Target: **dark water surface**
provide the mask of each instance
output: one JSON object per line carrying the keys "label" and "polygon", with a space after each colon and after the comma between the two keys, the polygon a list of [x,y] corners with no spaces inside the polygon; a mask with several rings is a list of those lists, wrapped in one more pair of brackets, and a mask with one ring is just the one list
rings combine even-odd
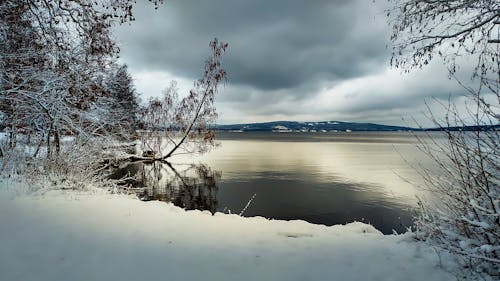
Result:
{"label": "dark water surface", "polygon": [[385,233],[402,232],[412,225],[412,210],[416,205],[416,197],[420,192],[415,186],[420,180],[412,165],[419,163],[426,165],[430,163],[415,146],[415,137],[408,133],[259,133],[246,133],[224,133],[217,135],[222,145],[211,153],[195,159],[179,157],[172,159],[172,166],[158,164],[135,168],[142,171],[147,189],[144,199],[158,199],[168,201],[185,208],[225,212],[240,213],[251,198],[255,197],[242,215],[247,216],[261,216],[274,219],[294,220],[298,219],[318,224],[331,225],[359,221],[370,223]]}

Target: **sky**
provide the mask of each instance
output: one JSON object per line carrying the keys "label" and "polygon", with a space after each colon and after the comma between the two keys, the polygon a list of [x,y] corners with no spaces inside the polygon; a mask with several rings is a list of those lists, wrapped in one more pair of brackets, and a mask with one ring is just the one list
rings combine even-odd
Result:
{"label": "sky", "polygon": [[201,77],[204,61],[209,55],[208,43],[215,37],[230,45],[221,62],[228,73],[228,82],[217,95],[216,105],[219,116],[218,124],[246,123],[283,120],[300,121],[325,121],[332,120],[358,122],[370,122],[391,125],[415,125],[414,120],[425,127],[431,124],[427,117],[426,100],[437,113],[443,111],[434,100],[460,99],[463,92],[455,81],[449,79],[447,71],[440,58],[434,59],[426,68],[413,70],[408,75],[390,66],[390,28],[385,17],[385,1],[350,0],[282,1],[256,0],[219,0],[205,1],[183,0],[167,0],[157,11],[148,1],[138,1],[135,7],[136,21],[117,27],[116,36],[121,48],[120,62],[128,64],[137,89],[144,101],[153,96],[159,96],[172,80],[177,80],[180,95],[189,91],[194,80]]}

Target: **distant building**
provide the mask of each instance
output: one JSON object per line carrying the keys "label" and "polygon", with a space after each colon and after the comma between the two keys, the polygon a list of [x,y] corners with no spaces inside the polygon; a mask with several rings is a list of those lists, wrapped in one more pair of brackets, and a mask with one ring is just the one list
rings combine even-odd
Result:
{"label": "distant building", "polygon": [[293,131],[285,126],[279,125],[276,126],[274,126],[272,131],[275,132],[291,132]]}

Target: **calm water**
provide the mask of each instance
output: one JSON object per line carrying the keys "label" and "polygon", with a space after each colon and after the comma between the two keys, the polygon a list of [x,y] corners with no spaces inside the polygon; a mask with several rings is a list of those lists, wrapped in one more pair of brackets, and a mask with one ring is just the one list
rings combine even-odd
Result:
{"label": "calm water", "polygon": [[172,202],[187,209],[199,209],[224,212],[240,213],[250,199],[255,195],[254,199],[245,211],[243,216],[262,216],[267,218],[291,220],[299,219],[323,225],[343,224],[354,221],[361,221],[373,224],[378,229],[385,233],[392,233],[393,229],[400,232],[412,225],[412,209],[416,204],[416,196],[422,192],[414,185],[422,182],[412,166],[420,163],[427,166],[432,164],[415,146],[415,137],[408,133],[221,133],[218,137],[222,146],[199,158],[173,158],[171,166],[157,164],[134,167],[143,173],[149,194],[143,199],[158,199]]}

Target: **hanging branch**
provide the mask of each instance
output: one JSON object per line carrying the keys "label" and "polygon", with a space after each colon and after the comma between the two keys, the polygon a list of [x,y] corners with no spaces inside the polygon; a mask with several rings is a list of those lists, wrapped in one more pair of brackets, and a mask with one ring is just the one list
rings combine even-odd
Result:
{"label": "hanging branch", "polygon": [[[221,59],[229,44],[214,39],[209,45],[212,53],[206,61],[203,76],[194,83],[194,87],[185,98],[178,102],[176,84],[174,83],[164,91],[164,99],[151,99],[147,107],[142,114],[142,119],[145,124],[146,131],[143,138],[143,145],[149,149],[154,149],[151,153],[142,157],[135,157],[135,159],[164,161],[176,154],[185,153],[205,152],[214,145],[215,132],[209,127],[215,122],[217,115],[214,103],[219,84],[226,81],[227,74],[221,65]],[[165,140],[172,145],[166,154],[162,154],[162,145]]]}

